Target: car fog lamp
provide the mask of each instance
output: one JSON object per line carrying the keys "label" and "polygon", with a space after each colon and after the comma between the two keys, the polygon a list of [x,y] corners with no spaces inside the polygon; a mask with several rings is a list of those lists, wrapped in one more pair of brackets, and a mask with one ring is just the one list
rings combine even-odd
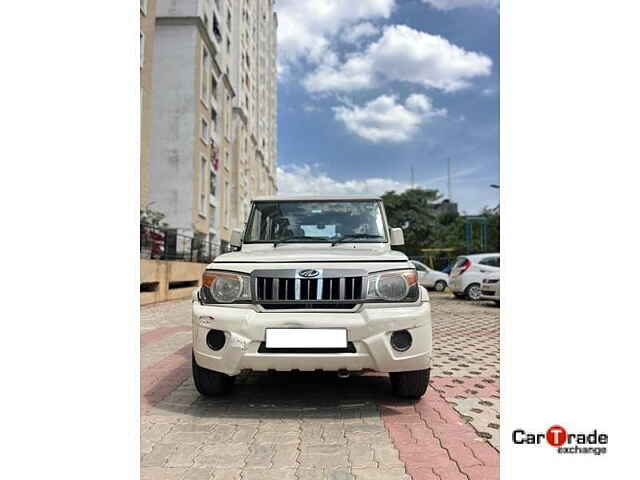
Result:
{"label": "car fog lamp", "polygon": [[399,330],[401,331],[396,331],[391,335],[390,342],[393,348],[397,351],[402,352],[407,351],[411,347],[412,343],[412,337],[410,333],[406,330]]}
{"label": "car fog lamp", "polygon": [[207,346],[212,350],[217,351],[223,348],[226,341],[225,332],[218,330],[211,330],[207,333],[206,340]]}

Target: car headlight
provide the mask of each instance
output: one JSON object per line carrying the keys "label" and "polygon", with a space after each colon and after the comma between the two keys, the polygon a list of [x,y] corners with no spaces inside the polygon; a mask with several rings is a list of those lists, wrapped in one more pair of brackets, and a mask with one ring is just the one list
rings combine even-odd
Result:
{"label": "car headlight", "polygon": [[417,282],[417,272],[413,270],[401,270],[377,273],[369,276],[368,281],[368,286],[367,299],[377,299],[395,302],[415,302],[419,297],[419,288]]}
{"label": "car headlight", "polygon": [[236,273],[219,271],[205,271],[202,278],[201,297],[205,303],[232,303],[242,301],[251,301],[250,284],[250,276]]}

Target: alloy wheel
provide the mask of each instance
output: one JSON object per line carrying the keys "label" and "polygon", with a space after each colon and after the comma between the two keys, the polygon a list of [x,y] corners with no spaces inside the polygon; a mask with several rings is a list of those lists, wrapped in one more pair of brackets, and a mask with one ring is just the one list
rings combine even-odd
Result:
{"label": "alloy wheel", "polygon": [[479,286],[474,285],[469,288],[469,296],[471,300],[479,300],[481,295],[481,291]]}

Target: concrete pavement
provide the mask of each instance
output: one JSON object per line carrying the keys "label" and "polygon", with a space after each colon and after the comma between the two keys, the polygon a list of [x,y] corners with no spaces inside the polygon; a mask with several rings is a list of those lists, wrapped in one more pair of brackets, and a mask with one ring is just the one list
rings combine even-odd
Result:
{"label": "concrete pavement", "polygon": [[432,295],[435,357],[431,384],[426,395],[417,403],[392,397],[387,375],[368,373],[341,380],[331,373],[254,373],[240,376],[231,395],[215,399],[200,398],[191,379],[190,301],[169,302],[141,308],[141,316],[141,473],[143,479],[300,479],[475,479],[498,479],[499,440],[499,309],[482,302],[472,303],[454,299],[448,293]]}

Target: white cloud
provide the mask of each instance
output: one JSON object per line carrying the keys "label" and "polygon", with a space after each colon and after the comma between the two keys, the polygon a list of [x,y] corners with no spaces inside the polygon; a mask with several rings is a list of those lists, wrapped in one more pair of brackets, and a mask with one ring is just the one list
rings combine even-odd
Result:
{"label": "white cloud", "polygon": [[[380,195],[388,191],[393,190],[400,193],[412,187],[409,183],[386,178],[374,177],[341,181],[331,177],[317,165],[303,164],[305,165],[290,165],[278,167],[278,194],[303,195],[346,195],[369,194]],[[460,186],[464,185],[465,193],[470,187],[468,182],[479,169],[478,167],[469,167],[452,172],[452,178],[457,178]],[[416,184],[416,187],[431,188],[436,188],[445,193],[447,175],[432,177],[422,184]],[[483,184],[484,191],[488,189]]]}
{"label": "white cloud", "polygon": [[457,8],[468,7],[499,8],[499,0],[422,0],[422,2],[430,5],[438,9],[443,10],[449,10]]}
{"label": "white cloud", "polygon": [[305,78],[303,83],[308,90],[313,92],[326,91],[350,91],[374,87],[384,79],[420,84],[426,88],[435,88],[447,91],[455,91],[469,86],[471,78],[490,75],[492,62],[488,55],[467,51],[451,43],[443,37],[416,30],[404,25],[394,25],[384,29],[383,35],[376,41],[370,44],[364,52],[352,54],[342,63],[323,64]]}
{"label": "white cloud", "polygon": [[363,38],[375,35],[379,33],[380,29],[372,23],[368,22],[363,22],[348,28],[344,31],[341,37],[345,42],[356,43]]}
{"label": "white cloud", "polygon": [[340,66],[328,65],[321,65],[313,72],[304,78],[303,84],[309,92],[338,91],[351,91],[371,88],[375,86],[375,82],[371,65],[369,60],[363,56],[359,55],[353,57]]}
{"label": "white cloud", "polygon": [[408,108],[415,111],[422,111],[426,112],[432,109],[430,99],[424,95],[420,94],[411,94],[407,99],[405,103]]}
{"label": "white cloud", "polygon": [[306,104],[302,106],[304,112],[310,113],[317,112],[321,110],[320,107],[317,106],[312,104]]}
{"label": "white cloud", "polygon": [[295,62],[302,58],[316,64],[327,61],[325,57],[330,50],[331,39],[343,29],[368,19],[383,18],[388,18],[395,4],[395,0],[360,0],[356,1],[334,0],[277,0],[276,9],[278,16],[278,50],[281,64]]}
{"label": "white cloud", "polygon": [[404,105],[396,102],[396,96],[382,95],[362,106],[353,105],[334,107],[335,118],[339,121],[343,122],[348,130],[365,139],[374,142],[402,142],[410,140],[417,132],[421,124],[432,117],[446,115],[446,110],[434,108],[429,98],[421,94],[412,94],[407,99]]}
{"label": "white cloud", "polygon": [[278,194],[308,195],[334,195],[367,194],[381,194],[390,190],[403,191],[409,188],[408,184],[389,179],[379,178],[369,178],[357,180],[340,181],[330,177],[316,166],[305,165],[301,166],[290,166],[278,167]]}

